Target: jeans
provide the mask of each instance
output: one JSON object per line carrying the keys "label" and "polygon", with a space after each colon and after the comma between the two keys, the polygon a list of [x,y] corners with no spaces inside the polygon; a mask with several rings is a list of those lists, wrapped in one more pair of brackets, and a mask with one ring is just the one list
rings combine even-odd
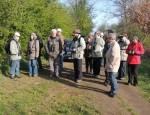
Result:
{"label": "jeans", "polygon": [[59,73],[61,74],[63,70],[63,54],[60,54],[60,62]]}
{"label": "jeans", "polygon": [[31,75],[37,76],[38,74],[37,61],[38,60],[29,60],[28,64],[29,70],[29,76],[33,76]]}
{"label": "jeans", "polygon": [[108,72],[108,77],[110,81],[111,88],[111,92],[114,94],[117,94],[118,90],[118,86],[116,76],[117,78],[117,72]]}
{"label": "jeans", "polygon": [[20,70],[19,72],[20,66],[20,60],[11,60],[11,68],[10,73],[11,77],[14,77],[16,74],[16,76],[20,76]]}
{"label": "jeans", "polygon": [[121,78],[126,77],[126,61],[121,61],[118,73],[118,78]]}
{"label": "jeans", "polygon": [[82,80],[82,59],[74,59],[74,70],[75,74],[74,72],[75,78],[75,80]]}

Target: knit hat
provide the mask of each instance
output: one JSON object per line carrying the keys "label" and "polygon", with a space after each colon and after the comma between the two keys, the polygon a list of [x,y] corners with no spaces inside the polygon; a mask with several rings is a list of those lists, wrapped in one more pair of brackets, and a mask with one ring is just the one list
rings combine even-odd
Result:
{"label": "knit hat", "polygon": [[139,37],[138,39],[138,36],[134,36],[133,38],[135,38],[138,42]]}

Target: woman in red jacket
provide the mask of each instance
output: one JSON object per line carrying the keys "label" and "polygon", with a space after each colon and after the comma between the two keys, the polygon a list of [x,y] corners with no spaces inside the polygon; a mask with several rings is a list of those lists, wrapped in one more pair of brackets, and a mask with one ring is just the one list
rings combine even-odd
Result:
{"label": "woman in red jacket", "polygon": [[144,54],[144,50],[143,46],[140,41],[139,41],[137,36],[134,36],[131,43],[129,44],[127,50],[126,48],[126,52],[128,55],[127,61],[128,65],[128,79],[129,77],[128,81],[128,85],[132,84],[132,74],[134,77],[133,85],[136,86],[138,85],[138,65],[141,64],[141,60],[140,58],[141,54]]}

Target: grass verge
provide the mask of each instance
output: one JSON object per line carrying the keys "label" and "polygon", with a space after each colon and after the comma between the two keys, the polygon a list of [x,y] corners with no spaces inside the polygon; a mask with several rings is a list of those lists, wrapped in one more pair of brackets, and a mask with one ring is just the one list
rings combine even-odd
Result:
{"label": "grass verge", "polygon": [[61,88],[60,83],[55,81],[56,82],[49,82],[41,83],[37,85],[34,84],[30,86],[28,86],[22,89],[16,90],[15,89],[12,93],[6,94],[2,92],[0,94],[0,115],[6,114],[9,115],[31,115],[29,114],[36,115],[44,115],[42,114],[51,115],[89,115],[93,114],[96,115],[100,115],[100,113],[99,109],[96,108],[91,104],[87,102],[90,101],[87,95],[83,93],[81,94],[82,93],[78,90],[73,89],[69,90],[65,88]]}
{"label": "grass verge", "polygon": [[142,57],[142,63],[139,67],[139,73],[138,71],[139,75],[139,79],[138,77],[139,81],[139,86],[143,93],[141,94],[143,94],[145,98],[147,98],[150,103],[150,63],[149,58],[145,57]]}

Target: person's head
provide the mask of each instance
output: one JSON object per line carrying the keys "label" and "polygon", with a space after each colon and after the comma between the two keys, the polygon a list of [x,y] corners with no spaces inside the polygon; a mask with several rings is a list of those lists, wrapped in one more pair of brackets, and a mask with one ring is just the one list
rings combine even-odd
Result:
{"label": "person's head", "polygon": [[92,40],[92,36],[90,34],[88,37],[88,42],[91,42]]}
{"label": "person's head", "polygon": [[100,32],[98,31],[97,30],[94,34],[95,39],[96,38],[100,38]]}
{"label": "person's head", "polygon": [[17,41],[19,41],[20,37],[20,33],[19,32],[15,32],[14,35],[14,39]]}
{"label": "person's head", "polygon": [[73,34],[74,37],[78,37],[81,33],[80,29],[74,29]]}
{"label": "person's head", "polygon": [[106,30],[104,33],[104,37],[103,37],[107,43],[108,37],[109,32],[110,33],[114,33],[114,31],[110,29]]}
{"label": "person's head", "polygon": [[31,33],[31,35],[30,40],[34,40],[38,38],[37,37],[36,33],[32,32],[34,33]]}
{"label": "person's head", "polygon": [[109,33],[108,36],[107,41],[110,43],[116,40],[116,34],[114,33]]}
{"label": "person's head", "polygon": [[38,40],[42,39],[41,38],[38,34],[37,32],[33,32],[36,34]]}
{"label": "person's head", "polygon": [[62,30],[63,29],[59,28],[57,30],[57,35],[60,36],[62,35]]}
{"label": "person's head", "polygon": [[138,36],[134,36],[132,39],[133,44],[134,43],[137,43],[139,39]]}
{"label": "person's head", "polygon": [[56,29],[52,29],[51,31],[51,35],[52,37],[56,37],[57,33],[57,30]]}

